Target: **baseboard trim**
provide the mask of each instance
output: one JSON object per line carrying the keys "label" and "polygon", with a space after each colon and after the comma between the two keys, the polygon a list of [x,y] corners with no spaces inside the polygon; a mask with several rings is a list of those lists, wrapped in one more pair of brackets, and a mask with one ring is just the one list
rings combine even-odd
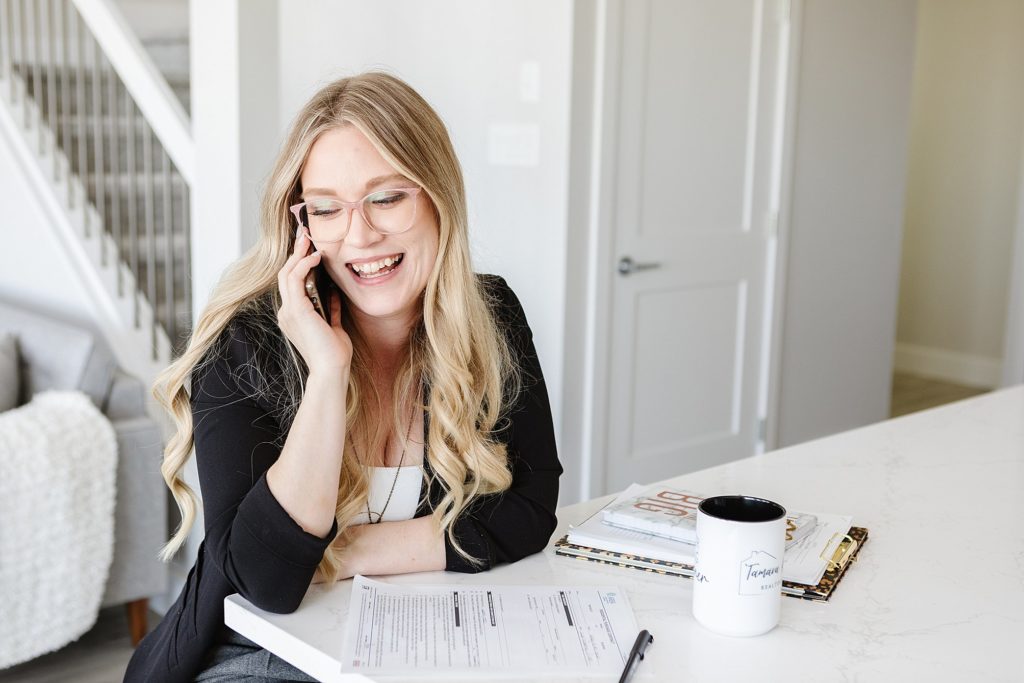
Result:
{"label": "baseboard trim", "polygon": [[999,387],[1002,375],[1002,364],[1001,359],[982,356],[913,344],[896,343],[894,367],[895,371],[952,382],[968,386],[991,389]]}

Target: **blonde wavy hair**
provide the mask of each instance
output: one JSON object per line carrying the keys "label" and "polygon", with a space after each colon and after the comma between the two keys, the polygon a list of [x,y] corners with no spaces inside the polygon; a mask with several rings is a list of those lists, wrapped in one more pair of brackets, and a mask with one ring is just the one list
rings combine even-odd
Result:
{"label": "blonde wavy hair", "polygon": [[[342,126],[355,126],[396,170],[423,188],[429,198],[439,227],[439,248],[422,297],[422,316],[411,333],[407,356],[395,380],[391,421],[399,436],[411,401],[415,407],[421,384],[428,387],[426,411],[430,422],[425,452],[433,478],[438,479],[445,495],[432,513],[438,532],[446,533],[457,551],[471,562],[480,563],[462,549],[453,533],[453,524],[478,496],[506,491],[512,479],[505,446],[497,437],[519,381],[504,331],[499,328],[486,290],[471,269],[464,184],[461,169],[443,121],[421,96],[401,80],[387,73],[370,72],[332,82],[315,94],[295,118],[266,185],[260,208],[260,233],[257,243],[224,273],[193,330],[185,352],[156,378],[152,393],[171,414],[177,430],[165,448],[161,472],[179,507],[182,521],[159,555],[168,561],[183,544],[195,520],[199,501],[180,475],[193,450],[193,424],[186,382],[222,351],[228,325],[242,325],[264,357],[244,368],[253,396],[275,396],[277,422],[286,435],[301,399],[308,368],[277,327],[276,312],[281,305],[276,276],[294,247],[294,226],[287,207],[300,201],[300,174],[312,145],[323,132]],[[387,420],[374,420],[365,396],[374,394],[366,343],[346,318],[342,320],[355,345],[347,401],[348,425],[369,444],[377,443],[388,432]],[[357,461],[347,438],[339,484],[336,515],[341,533],[366,504],[368,484],[365,466]],[[337,576],[342,550],[330,545],[318,569],[329,582]]]}

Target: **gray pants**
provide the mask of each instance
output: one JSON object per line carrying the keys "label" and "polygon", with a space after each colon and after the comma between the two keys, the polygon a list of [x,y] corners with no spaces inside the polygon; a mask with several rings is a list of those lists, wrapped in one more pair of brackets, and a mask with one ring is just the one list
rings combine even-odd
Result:
{"label": "gray pants", "polygon": [[205,668],[193,679],[197,683],[231,683],[241,681],[249,683],[276,683],[280,681],[298,681],[315,683],[315,679],[243,636],[225,627],[225,637],[227,642],[220,645],[210,653]]}

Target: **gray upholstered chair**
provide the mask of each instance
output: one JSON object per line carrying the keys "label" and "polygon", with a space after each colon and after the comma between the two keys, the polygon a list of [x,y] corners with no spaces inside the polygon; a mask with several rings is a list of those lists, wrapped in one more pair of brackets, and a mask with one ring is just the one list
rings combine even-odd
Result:
{"label": "gray upholstered chair", "polygon": [[133,643],[137,643],[145,633],[149,598],[167,591],[168,569],[157,557],[158,548],[167,538],[167,494],[159,469],[162,452],[162,436],[158,423],[148,415],[145,407],[146,387],[137,379],[121,371],[106,344],[90,331],[0,301],[0,333],[11,332],[17,336],[21,362],[21,401],[25,402],[35,393],[48,389],[79,390],[88,395],[112,423],[117,436],[118,456],[114,554],[101,606],[126,604]]}

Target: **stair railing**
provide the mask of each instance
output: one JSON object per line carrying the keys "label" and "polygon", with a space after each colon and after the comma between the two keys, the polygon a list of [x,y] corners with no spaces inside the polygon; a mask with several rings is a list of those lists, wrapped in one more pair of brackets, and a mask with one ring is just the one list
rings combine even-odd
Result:
{"label": "stair railing", "polygon": [[[52,151],[54,181],[67,183],[68,209],[82,212],[84,236],[91,239],[95,231],[107,235],[116,253],[101,249],[101,266],[113,259],[117,269],[118,296],[132,296],[133,324],[140,327],[139,302],[144,296],[152,311],[152,352],[157,359],[159,327],[170,339],[172,356],[182,352],[191,326],[190,189],[195,174],[195,152],[188,115],[111,0],[0,0],[0,69],[9,86],[0,93],[12,107],[22,107],[25,126],[38,133],[36,141],[40,155]],[[55,149],[44,149],[49,140]]]}

